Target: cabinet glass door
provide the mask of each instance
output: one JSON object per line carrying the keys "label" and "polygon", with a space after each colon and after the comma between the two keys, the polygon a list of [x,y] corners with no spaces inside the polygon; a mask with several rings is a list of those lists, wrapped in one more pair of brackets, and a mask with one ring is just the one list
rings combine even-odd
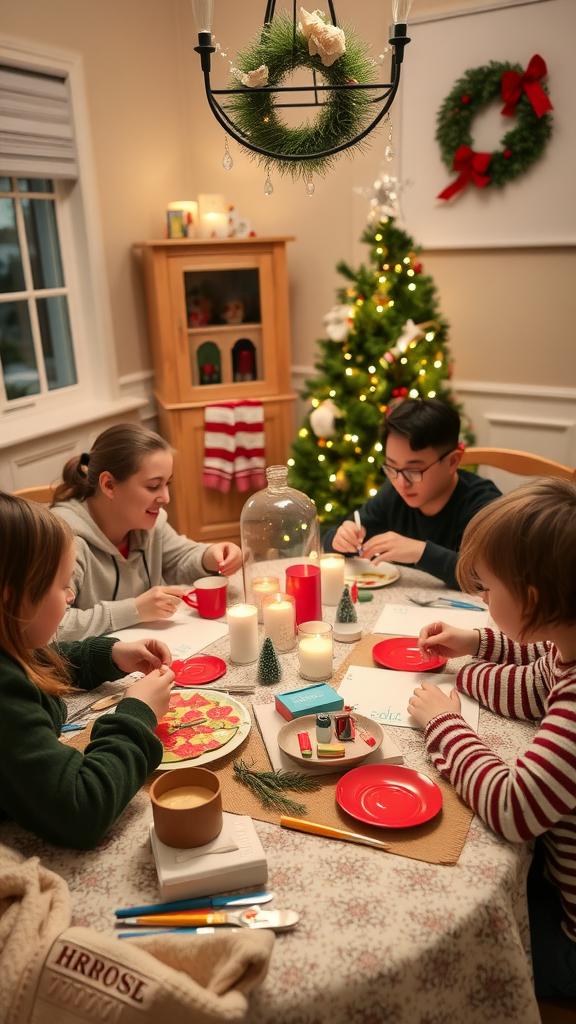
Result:
{"label": "cabinet glass door", "polygon": [[264,362],[259,271],[257,267],[237,268],[186,270],[183,275],[189,354],[193,386],[214,385],[264,380]]}

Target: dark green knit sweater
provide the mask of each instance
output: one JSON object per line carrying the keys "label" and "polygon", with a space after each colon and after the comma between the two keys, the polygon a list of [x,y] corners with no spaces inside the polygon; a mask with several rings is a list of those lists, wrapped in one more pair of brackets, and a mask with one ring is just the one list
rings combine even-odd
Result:
{"label": "dark green knit sweater", "polygon": [[[101,840],[162,758],[162,745],[153,732],[158,720],[149,706],[135,698],[122,698],[114,713],[101,716],[93,726],[90,743],[83,754],[60,741],[59,736],[67,714],[64,702],[45,693],[29,679],[21,666],[0,649],[0,821],[10,817],[23,827],[54,844],[82,849],[92,848]],[[93,689],[105,681],[119,678],[124,675],[112,661],[110,652],[116,640],[108,637],[93,637],[80,642],[60,644],[59,649],[70,664],[70,672],[74,685],[85,690]]]}

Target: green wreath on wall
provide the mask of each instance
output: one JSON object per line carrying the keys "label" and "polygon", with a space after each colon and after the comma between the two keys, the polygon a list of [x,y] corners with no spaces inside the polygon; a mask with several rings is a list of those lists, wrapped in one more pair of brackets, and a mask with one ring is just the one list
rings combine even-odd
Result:
{"label": "green wreath on wall", "polygon": [[[553,108],[546,89],[539,80],[547,73],[546,63],[538,54],[531,59],[525,72],[519,64],[495,62],[469,70],[458,80],[438,111],[436,138],[440,146],[443,161],[449,169],[459,171],[459,177],[437,197],[447,200],[471,183],[480,188],[491,186],[500,188],[525,172],[543,153],[552,132],[552,119],[549,113]],[[475,152],[472,147],[473,141],[471,130],[474,116],[488,104],[500,97],[504,100],[503,116],[516,116],[517,124],[505,133],[497,149],[489,153]]]}

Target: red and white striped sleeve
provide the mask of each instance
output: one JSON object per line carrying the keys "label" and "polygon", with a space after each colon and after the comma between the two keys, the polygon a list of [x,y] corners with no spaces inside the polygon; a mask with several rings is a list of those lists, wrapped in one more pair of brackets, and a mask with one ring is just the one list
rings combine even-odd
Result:
{"label": "red and white striped sleeve", "polygon": [[556,652],[551,644],[543,643],[524,645],[514,643],[503,634],[489,629],[480,631],[480,645],[477,660],[465,666],[458,674],[457,688],[473,697],[486,707],[505,717],[538,721],[544,715],[548,693],[554,684],[554,659]]}
{"label": "red and white striped sleeve", "polygon": [[495,754],[459,716],[453,713],[441,714],[430,722],[425,731],[426,745],[435,766],[447,776],[456,790],[495,832],[514,842],[525,841],[548,830],[567,815],[576,810],[576,666],[572,665],[555,685],[549,696],[547,712],[529,748],[511,767]]}

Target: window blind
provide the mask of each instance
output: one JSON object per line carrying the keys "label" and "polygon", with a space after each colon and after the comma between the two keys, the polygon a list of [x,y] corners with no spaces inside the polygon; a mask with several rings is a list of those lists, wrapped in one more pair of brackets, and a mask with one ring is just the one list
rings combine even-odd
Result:
{"label": "window blind", "polygon": [[0,64],[0,173],[13,176],[36,178],[76,178],[78,174],[71,105],[66,78],[25,71]]}

